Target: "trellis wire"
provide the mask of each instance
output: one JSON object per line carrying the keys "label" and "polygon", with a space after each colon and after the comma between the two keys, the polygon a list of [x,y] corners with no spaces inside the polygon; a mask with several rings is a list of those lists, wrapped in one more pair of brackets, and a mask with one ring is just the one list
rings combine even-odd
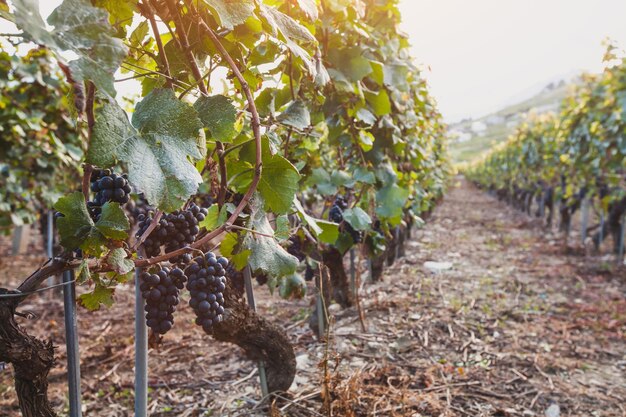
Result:
{"label": "trellis wire", "polygon": [[[254,297],[254,293],[252,283],[252,276],[250,267],[246,266],[243,271],[245,287],[246,291],[246,296],[249,307],[254,311],[256,311],[256,305]],[[266,373],[265,370],[265,366],[262,360],[257,363],[262,394],[264,398],[268,396],[269,392]]]}
{"label": "trellis wire", "polygon": [[142,272],[141,268],[136,268],[135,271],[135,401],[134,405],[135,411],[135,417],[147,417],[148,381],[148,349],[147,330],[144,306],[144,301],[140,287],[140,276]]}
{"label": "trellis wire", "polygon": [[77,328],[76,301],[75,279],[73,270],[68,270],[63,273],[63,282],[64,310],[66,341],[68,369],[69,403],[70,413],[70,417],[82,417],[81,402],[80,371],[80,363],[79,346]]}

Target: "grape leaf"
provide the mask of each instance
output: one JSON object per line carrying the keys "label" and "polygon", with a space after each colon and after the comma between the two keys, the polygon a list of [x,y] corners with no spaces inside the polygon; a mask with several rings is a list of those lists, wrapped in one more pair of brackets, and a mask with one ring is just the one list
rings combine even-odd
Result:
{"label": "grape leaf", "polygon": [[214,12],[218,18],[221,26],[228,29],[233,29],[234,27],[243,23],[251,16],[253,16],[255,5],[253,0],[203,0]]}
{"label": "grape leaf", "polygon": [[316,38],[312,35],[310,31],[295,20],[289,16],[272,7],[269,7],[261,3],[260,6],[260,14],[273,31],[273,35],[276,36],[280,33],[285,41],[290,41],[297,40],[317,44]]}
{"label": "grape leaf", "polygon": [[287,215],[283,215],[276,217],[275,222],[276,225],[275,229],[275,237],[280,240],[288,239],[290,235],[289,230],[290,230],[289,219]]}
{"label": "grape leaf", "polygon": [[367,101],[370,105],[372,109],[377,116],[383,116],[389,114],[391,111],[391,104],[388,93],[384,90],[381,90],[377,93],[365,92],[365,97]]}
{"label": "grape leaf", "polygon": [[299,5],[301,10],[313,21],[317,20],[318,18],[318,13],[317,6],[315,0],[297,0],[298,5]]}
{"label": "grape leaf", "polygon": [[306,283],[299,274],[290,274],[282,279],[280,284],[279,291],[279,295],[284,299],[302,299],[305,297],[307,288]]}
{"label": "grape leaf", "polygon": [[112,77],[128,52],[122,41],[112,36],[114,32],[108,21],[108,11],[93,6],[87,0],[66,0],[52,12],[48,19],[48,23],[55,28],[49,32],[39,12],[38,1],[34,0],[14,0],[15,14],[15,22],[17,26],[31,37],[35,42],[46,46],[60,53],[71,50],[78,57],[68,63],[74,78],[78,81],[91,80],[100,89],[112,97],[116,95]]}
{"label": "grape leaf", "polygon": [[400,187],[396,184],[392,184],[379,190],[378,191],[376,196],[377,204],[376,212],[379,216],[387,218],[397,218],[402,216],[402,210],[406,202],[409,195],[409,190]]}
{"label": "grape leaf", "polygon": [[83,294],[78,297],[78,300],[81,305],[91,311],[100,310],[101,304],[109,307],[113,305],[114,301],[112,297],[114,290],[113,288],[109,288],[97,283],[95,288],[93,292]]}
{"label": "grape leaf", "polygon": [[[244,240],[244,245],[250,252],[248,262],[253,272],[261,271],[266,274],[275,277],[280,277],[294,273],[298,264],[298,259],[291,255],[281,246],[280,246],[275,238],[249,233]],[[274,232],[269,222],[263,209],[264,204],[261,197],[257,195],[251,203],[252,212],[248,228],[266,235],[274,236]]]}
{"label": "grape leaf", "polygon": [[60,238],[60,242],[63,247],[70,250],[78,249],[88,237],[94,226],[94,224],[87,210],[84,197],[81,192],[76,192],[60,198],[54,205],[55,210],[63,214],[63,217],[59,217],[56,222]]}
{"label": "grape leaf", "polygon": [[227,219],[228,212],[227,211],[227,205],[225,205],[220,209],[217,204],[213,204],[208,208],[208,212],[204,220],[199,223],[199,227],[204,228],[209,231],[213,230],[222,225]]}
{"label": "grape leaf", "polygon": [[368,75],[372,72],[372,68],[368,59],[362,56],[362,49],[358,47],[354,47],[346,49],[332,49],[329,53],[328,58],[334,68],[342,73],[352,82],[360,81],[364,77]]}
{"label": "grape leaf", "polygon": [[127,258],[126,251],[122,248],[118,248],[111,250],[106,259],[107,264],[113,269],[113,271],[120,275],[124,275],[130,272],[134,269],[134,262]]}
{"label": "grape leaf", "polygon": [[193,107],[176,99],[173,91],[168,89],[155,89],[137,105],[131,123],[122,109],[115,103],[111,101],[104,103],[98,110],[94,129],[87,157],[89,163],[100,166],[111,166],[123,161],[128,167],[129,181],[144,193],[148,201],[163,211],[170,212],[180,208],[189,197],[195,193],[202,179],[193,162],[204,157],[206,149],[200,133],[202,124]]}
{"label": "grape leaf", "polygon": [[294,196],[293,204],[303,221],[306,223],[316,236],[322,233],[322,229],[317,223],[318,220],[307,214],[304,208],[296,196]]}
{"label": "grape leaf", "polygon": [[278,121],[285,125],[293,127],[300,130],[303,130],[310,126],[311,123],[309,111],[304,102],[300,100],[294,100],[287,107],[277,118]]}
{"label": "grape leaf", "polygon": [[228,232],[224,237],[220,246],[220,253],[231,261],[237,270],[242,270],[247,265],[250,254],[250,250],[241,247],[238,237],[240,236],[236,233]]}
{"label": "grape leaf", "polygon": [[350,209],[350,208],[343,211],[343,219],[348,223],[356,230],[362,231],[369,230],[372,221],[369,215],[365,211],[358,207],[357,207]]}
{"label": "grape leaf", "polygon": [[213,96],[202,96],[194,103],[194,107],[197,111],[200,118],[206,128],[210,131],[211,135],[215,140],[227,143],[230,143],[237,134],[235,126],[237,115],[236,109],[232,104],[230,99],[222,95],[215,95]]}
{"label": "grape leaf", "polygon": [[130,224],[124,211],[118,203],[107,202],[102,207],[102,212],[100,218],[94,226],[107,238],[117,240],[125,240],[128,236],[128,231],[130,228]]}
{"label": "grape leaf", "polygon": [[339,228],[338,224],[331,222],[319,219],[316,220],[318,226],[322,229],[322,232],[317,235],[317,238],[323,243],[331,244],[335,244],[339,236]]}
{"label": "grape leaf", "polygon": [[300,176],[296,168],[286,159],[279,155],[273,155],[268,158],[264,156],[262,173],[258,188],[261,195],[265,200],[266,208],[276,214],[283,214],[289,211],[294,197],[298,189],[298,184]]}

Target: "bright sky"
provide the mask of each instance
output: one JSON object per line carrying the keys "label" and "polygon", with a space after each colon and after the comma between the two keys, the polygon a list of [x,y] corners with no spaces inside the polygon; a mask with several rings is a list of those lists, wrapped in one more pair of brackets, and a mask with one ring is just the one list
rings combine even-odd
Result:
{"label": "bright sky", "polygon": [[617,41],[621,48],[626,48],[626,0],[400,0],[404,31],[409,34],[417,62],[429,67],[425,74],[446,120],[452,122],[467,117],[480,117],[504,106],[530,97],[542,87],[555,79],[571,76],[581,70],[600,71],[603,52],[602,41],[607,36]]}

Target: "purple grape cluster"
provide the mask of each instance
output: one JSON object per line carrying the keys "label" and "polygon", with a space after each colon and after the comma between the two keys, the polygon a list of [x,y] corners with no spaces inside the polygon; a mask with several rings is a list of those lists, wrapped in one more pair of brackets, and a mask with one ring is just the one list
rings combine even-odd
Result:
{"label": "purple grape cluster", "polygon": [[146,322],[147,326],[156,333],[161,334],[165,334],[173,327],[174,321],[173,313],[176,311],[176,307],[179,303],[179,291],[184,288],[187,278],[182,270],[178,268],[171,269],[164,267],[155,273],[143,272],[140,276],[141,281],[140,285],[140,289],[145,300]]}
{"label": "purple grape cluster", "polygon": [[102,206],[107,202],[116,202],[120,204],[126,204],[130,199],[131,187],[128,181],[128,175],[124,174],[120,175],[113,173],[108,169],[98,169],[93,171],[91,178],[91,191],[96,193],[95,197],[93,201],[96,205]]}
{"label": "purple grape cluster", "polygon": [[349,234],[355,244],[361,243],[363,239],[363,233],[354,229],[351,225],[343,221],[343,211],[347,209],[349,206],[347,202],[343,196],[338,195],[335,200],[334,204],[329,211],[329,220],[335,223],[342,224],[341,231]]}
{"label": "purple grape cluster", "polygon": [[95,193],[93,201],[87,202],[88,211],[94,221],[99,221],[101,214],[101,207],[108,202],[116,202],[122,205],[128,203],[132,189],[129,183],[127,174],[118,175],[114,173],[109,169],[95,169],[92,173],[90,178],[91,186],[91,191]]}
{"label": "purple grape cluster", "polygon": [[[193,202],[187,210],[179,210],[163,216],[156,227],[145,241],[143,245],[147,256],[151,257],[159,255],[161,251],[161,247],[165,245],[165,251],[169,252],[183,247],[194,242],[200,230],[199,224],[205,217],[208,212],[206,208],[201,208]],[[137,218],[139,223],[136,237],[141,237],[152,221],[152,212],[147,215],[139,214]],[[171,260],[171,262],[177,264],[186,264],[190,262],[193,257],[189,254],[184,254]]]}
{"label": "purple grape cluster", "polygon": [[187,284],[187,288],[191,294],[191,298],[189,304],[196,315],[196,324],[202,327],[204,331],[208,334],[212,333],[213,325],[219,323],[223,320],[224,308],[224,292],[227,280],[225,274],[226,269],[229,264],[227,259],[223,257],[217,257],[213,252],[208,252],[203,256],[195,257],[185,271],[189,279]]}

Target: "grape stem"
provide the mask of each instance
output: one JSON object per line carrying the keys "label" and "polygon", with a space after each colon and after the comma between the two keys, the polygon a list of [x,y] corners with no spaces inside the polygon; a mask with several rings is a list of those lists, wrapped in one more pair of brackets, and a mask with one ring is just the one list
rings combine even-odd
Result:
{"label": "grape stem", "polygon": [[91,175],[93,171],[93,166],[90,164],[84,164],[83,167],[82,190],[82,194],[83,194],[85,201],[85,205],[89,200],[89,193],[90,187]]}
{"label": "grape stem", "polygon": [[159,53],[159,59],[160,57],[163,72],[165,75],[166,85],[169,89],[173,88],[171,73],[167,56],[165,53],[163,45],[154,15],[155,15],[154,11],[153,6],[149,0],[144,2],[144,6],[145,12],[150,23],[151,27],[157,46]]}
{"label": "grape stem", "polygon": [[155,217],[153,218],[151,223],[148,227],[135,243],[132,248],[132,250],[136,250],[140,245],[142,245],[152,232],[157,226],[162,216],[163,212],[159,210],[157,210],[155,214]]}

